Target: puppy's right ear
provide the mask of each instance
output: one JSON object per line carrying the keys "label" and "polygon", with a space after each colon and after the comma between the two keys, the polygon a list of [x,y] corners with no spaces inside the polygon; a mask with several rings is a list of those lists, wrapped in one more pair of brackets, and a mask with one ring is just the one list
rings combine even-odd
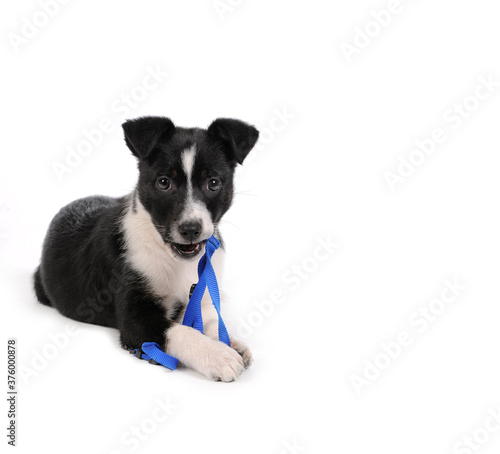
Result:
{"label": "puppy's right ear", "polygon": [[122,125],[125,135],[125,140],[128,147],[136,157],[142,160],[147,159],[155,145],[161,140],[169,140],[175,132],[175,126],[169,118],[163,117],[143,117],[132,120],[128,120]]}

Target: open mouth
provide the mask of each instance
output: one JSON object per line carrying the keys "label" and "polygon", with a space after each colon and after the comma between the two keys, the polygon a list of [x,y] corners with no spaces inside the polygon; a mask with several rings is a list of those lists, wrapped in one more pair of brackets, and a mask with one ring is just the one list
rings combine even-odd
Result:
{"label": "open mouth", "polygon": [[182,257],[187,258],[195,257],[201,250],[204,242],[198,242],[200,243],[182,244],[174,243],[170,243],[172,248],[176,253]]}

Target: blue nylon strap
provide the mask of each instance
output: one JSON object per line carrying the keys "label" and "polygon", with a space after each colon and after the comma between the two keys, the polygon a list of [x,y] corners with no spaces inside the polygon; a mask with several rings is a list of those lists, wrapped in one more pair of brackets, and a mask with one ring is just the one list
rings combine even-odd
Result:
{"label": "blue nylon strap", "polygon": [[220,243],[213,235],[206,241],[206,252],[199,261],[198,270],[199,281],[188,304],[183,321],[183,325],[190,326],[197,329],[203,333],[203,324],[201,306],[201,300],[205,292],[207,287],[218,316],[219,340],[225,343],[229,346],[230,342],[228,334],[220,313],[220,298],[219,291],[215,274],[211,261],[212,254],[220,247]]}
{"label": "blue nylon strap", "polygon": [[178,362],[176,358],[162,351],[157,343],[151,342],[147,342],[142,344],[142,351],[144,352],[141,359],[149,360],[151,359],[174,371],[177,366]]}
{"label": "blue nylon strap", "polygon": [[[230,341],[228,333],[220,313],[220,296],[216,276],[211,261],[212,254],[220,247],[220,242],[212,235],[206,242],[205,249],[205,253],[201,258],[198,265],[198,275],[199,279],[188,303],[183,320],[183,325],[192,327],[203,333],[203,323],[201,307],[201,301],[207,288],[218,316],[218,326],[219,340],[230,347]],[[172,370],[176,368],[178,360],[160,349],[159,345],[153,342],[147,342],[142,344],[142,359],[153,360]]]}

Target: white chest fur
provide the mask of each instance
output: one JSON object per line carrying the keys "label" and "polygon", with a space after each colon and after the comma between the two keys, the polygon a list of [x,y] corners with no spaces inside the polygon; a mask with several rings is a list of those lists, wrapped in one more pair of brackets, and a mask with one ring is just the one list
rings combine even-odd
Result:
{"label": "white chest fur", "polygon": [[[165,244],[152,222],[150,214],[136,198],[136,208],[135,213],[130,206],[124,217],[123,222],[124,233],[127,252],[126,259],[130,266],[147,280],[151,292],[161,298],[163,304],[167,310],[174,304],[180,301],[187,303],[191,284],[198,282],[197,270],[198,260],[186,261],[175,257],[170,245]],[[220,248],[213,254],[212,261],[218,279],[222,278],[222,269],[224,253]]]}

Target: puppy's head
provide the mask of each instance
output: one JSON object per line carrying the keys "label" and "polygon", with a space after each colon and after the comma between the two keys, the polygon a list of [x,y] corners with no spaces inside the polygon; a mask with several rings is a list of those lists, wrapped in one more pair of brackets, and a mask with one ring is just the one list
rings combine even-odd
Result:
{"label": "puppy's head", "polygon": [[164,241],[169,244],[176,256],[183,259],[193,259],[199,255],[205,240],[213,234],[216,226],[231,204],[233,196],[233,176],[236,165],[242,163],[257,141],[259,133],[254,127],[238,120],[230,119],[217,119],[207,129],[175,127],[170,119],[162,117],[144,117],[126,121],[123,125],[126,144],[138,159],[140,175],[137,190],[138,201],[149,213],[154,225]]}

